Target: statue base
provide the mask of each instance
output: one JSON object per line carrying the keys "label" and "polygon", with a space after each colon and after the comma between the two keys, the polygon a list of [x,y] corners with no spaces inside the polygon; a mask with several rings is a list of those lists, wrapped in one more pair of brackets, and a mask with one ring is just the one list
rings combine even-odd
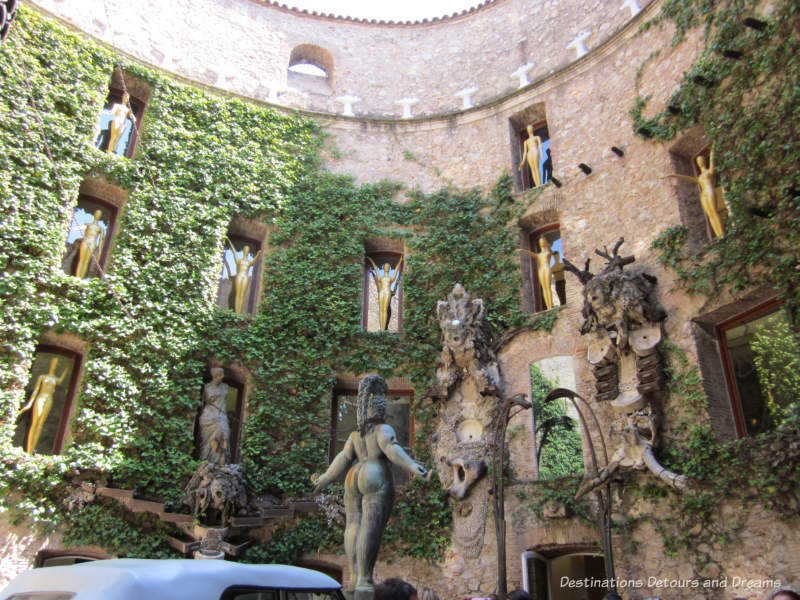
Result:
{"label": "statue base", "polygon": [[352,596],[352,600],[374,600],[374,589],[370,590],[355,590],[351,592]]}

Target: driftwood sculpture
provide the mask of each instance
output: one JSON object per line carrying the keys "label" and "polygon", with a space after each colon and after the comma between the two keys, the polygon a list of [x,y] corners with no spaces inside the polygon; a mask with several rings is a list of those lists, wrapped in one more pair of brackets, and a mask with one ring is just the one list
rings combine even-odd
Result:
{"label": "driftwood sculpture", "polygon": [[589,271],[589,259],[582,271],[565,259],[565,268],[577,276],[584,287],[581,333],[590,337],[587,343],[587,358],[593,368],[597,401],[609,401],[617,417],[610,425],[607,438],[614,451],[607,464],[593,477],[587,480],[577,493],[579,497],[604,483],[619,469],[648,469],[665,482],[676,488],[687,487],[687,478],[667,470],[654,458],[653,447],[657,440],[657,426],[650,395],[662,389],[661,360],[658,347],[662,340],[662,323],[668,316],[655,297],[657,279],[642,271],[624,271],[624,267],[636,261],[633,256],[619,256],[619,249],[625,239],[620,238],[610,253],[607,248],[595,252],[607,260],[605,268],[596,276]]}

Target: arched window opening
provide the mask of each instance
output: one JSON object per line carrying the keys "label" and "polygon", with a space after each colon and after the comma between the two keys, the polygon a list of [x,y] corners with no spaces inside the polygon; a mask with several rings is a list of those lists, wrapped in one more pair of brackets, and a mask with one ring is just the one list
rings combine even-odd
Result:
{"label": "arched window opening", "polygon": [[560,387],[575,389],[575,382],[572,356],[557,356],[540,360],[530,366],[531,384],[531,397],[533,401],[533,415],[534,421],[536,462],[540,479],[553,479],[584,472],[583,449],[580,418],[573,404],[567,399],[559,399],[544,404],[544,399],[551,390]]}
{"label": "arched window opening", "polygon": [[291,53],[288,66],[288,81],[291,86],[310,92],[323,93],[330,93],[332,88],[333,70],[333,58],[330,52],[323,48],[312,44],[302,44],[295,47]]}

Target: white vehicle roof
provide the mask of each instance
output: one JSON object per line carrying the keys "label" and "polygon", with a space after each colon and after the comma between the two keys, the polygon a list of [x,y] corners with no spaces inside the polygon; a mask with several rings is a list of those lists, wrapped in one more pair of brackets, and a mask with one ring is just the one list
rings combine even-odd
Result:
{"label": "white vehicle roof", "polygon": [[88,562],[66,566],[47,567],[26,571],[13,580],[0,594],[0,600],[5,600],[12,595],[36,592],[59,592],[74,593],[74,600],[219,600],[223,591],[233,586],[249,586],[270,588],[309,590],[339,590],[340,584],[325,574],[304,568],[282,565],[257,565],[236,563],[220,560],[169,559],[165,560],[141,559],[113,559]]}

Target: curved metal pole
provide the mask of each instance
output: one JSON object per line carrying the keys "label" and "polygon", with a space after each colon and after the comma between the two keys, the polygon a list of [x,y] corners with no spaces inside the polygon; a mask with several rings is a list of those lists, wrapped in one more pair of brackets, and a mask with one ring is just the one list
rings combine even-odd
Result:
{"label": "curved metal pole", "polygon": [[[610,478],[604,485],[606,489],[605,495],[601,489],[596,490],[600,513],[600,527],[602,534],[606,576],[610,583],[609,591],[616,593],[614,560],[610,524],[611,484]],[[576,400],[580,400],[585,406],[594,421],[601,442],[606,466],[609,461],[604,436],[595,412],[591,406],[582,396],[571,390],[564,388],[555,388],[544,398],[543,402],[547,402],[561,398],[569,398],[578,413],[579,419],[587,434],[595,477],[599,474],[596,452],[590,431]]]}

